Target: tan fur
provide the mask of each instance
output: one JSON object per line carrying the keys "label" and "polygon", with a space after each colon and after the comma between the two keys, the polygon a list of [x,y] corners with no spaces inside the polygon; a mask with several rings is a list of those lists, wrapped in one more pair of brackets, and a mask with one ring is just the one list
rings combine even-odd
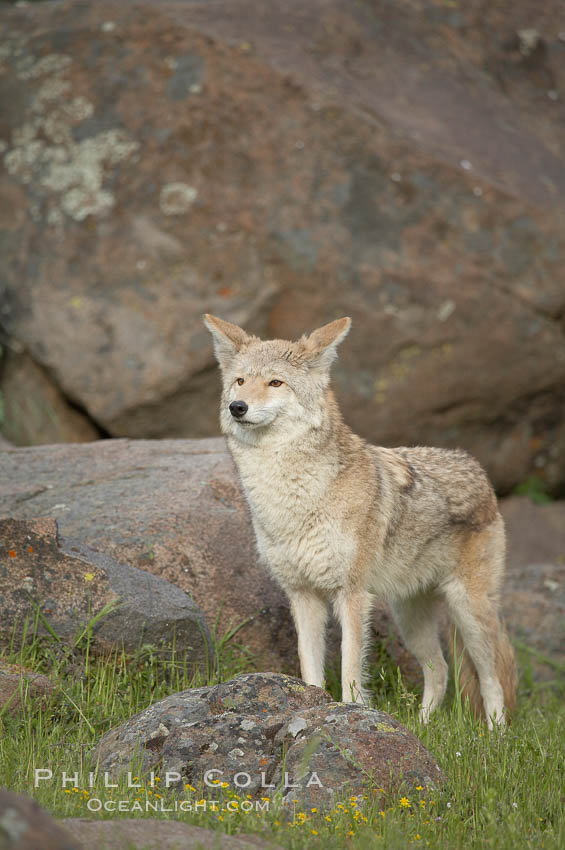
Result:
{"label": "tan fur", "polygon": [[504,713],[514,704],[515,668],[512,649],[498,620],[498,597],[504,570],[504,530],[492,487],[480,465],[464,452],[421,447],[389,449],[368,444],[345,425],[328,382],[337,347],[349,330],[350,319],[339,319],[294,342],[279,340],[261,341],[234,325],[207,314],[204,321],[211,332],[223,377],[220,423],[238,469],[251,512],[259,553],[288,595],[297,629],[302,676],[307,682],[323,685],[325,626],[330,604],[342,625],[342,699],[365,700],[362,670],[372,598],[376,595],[388,600],[406,643],[422,665],[425,683],[421,716],[424,721],[442,701],[448,674],[439,639],[440,606],[445,601],[480,682],[481,700],[488,723],[504,721]]}
{"label": "tan fur", "polygon": [[[485,719],[484,707],[481,695],[479,678],[475,667],[463,644],[461,637],[457,634],[455,626],[451,625],[449,631],[449,648],[451,658],[457,666],[459,675],[459,686],[462,698],[468,701],[475,717]],[[502,686],[504,697],[505,716],[509,721],[516,707],[516,694],[518,677],[514,650],[503,625],[499,624],[495,631],[496,671]]]}

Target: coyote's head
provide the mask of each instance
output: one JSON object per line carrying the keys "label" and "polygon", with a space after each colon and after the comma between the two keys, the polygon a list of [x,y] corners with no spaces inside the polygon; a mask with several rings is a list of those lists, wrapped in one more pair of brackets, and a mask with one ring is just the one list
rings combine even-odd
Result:
{"label": "coyote's head", "polygon": [[264,341],[248,334],[238,326],[206,313],[203,320],[213,336],[214,349],[223,376],[223,388],[220,418],[222,431],[245,442],[256,442],[268,433],[275,434],[290,440],[308,428],[320,427],[324,410],[324,394],[329,384],[331,363],[335,359],[337,347],[349,331],[351,319],[342,318],[324,326],[295,342],[280,340]]}

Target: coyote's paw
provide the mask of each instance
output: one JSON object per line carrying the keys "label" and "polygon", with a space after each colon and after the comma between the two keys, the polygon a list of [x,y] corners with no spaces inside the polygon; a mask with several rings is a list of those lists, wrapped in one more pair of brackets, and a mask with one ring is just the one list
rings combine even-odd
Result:
{"label": "coyote's paw", "polygon": [[431,713],[432,713],[433,709],[429,707],[422,706],[419,711],[419,720],[423,725],[427,725],[429,721]]}
{"label": "coyote's paw", "polygon": [[501,732],[505,731],[507,727],[507,723],[506,718],[504,712],[498,714],[494,714],[491,716],[487,717],[487,726],[490,731],[497,729]]}

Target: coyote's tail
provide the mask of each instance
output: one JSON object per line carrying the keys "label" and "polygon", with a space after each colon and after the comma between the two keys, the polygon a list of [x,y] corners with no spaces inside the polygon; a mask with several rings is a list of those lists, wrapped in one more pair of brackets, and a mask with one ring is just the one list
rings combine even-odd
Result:
{"label": "coyote's tail", "polygon": [[[518,681],[515,653],[503,623],[498,618],[492,632],[492,638],[495,643],[495,662],[496,672],[503,690],[506,721],[510,719],[516,705],[517,679]],[[449,648],[452,660],[455,660],[459,671],[459,688],[464,699],[468,700],[475,717],[485,718],[484,708],[477,671],[468,653],[465,648],[460,634],[456,632],[455,626],[451,626],[449,633]]]}

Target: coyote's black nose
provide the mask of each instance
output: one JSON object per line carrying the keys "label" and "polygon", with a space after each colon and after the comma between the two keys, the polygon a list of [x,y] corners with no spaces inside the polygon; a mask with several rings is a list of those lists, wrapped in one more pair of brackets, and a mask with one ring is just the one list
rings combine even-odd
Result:
{"label": "coyote's black nose", "polygon": [[244,416],[248,409],[248,405],[244,401],[238,400],[239,401],[234,401],[229,405],[229,409],[232,415],[236,418],[240,418]]}

